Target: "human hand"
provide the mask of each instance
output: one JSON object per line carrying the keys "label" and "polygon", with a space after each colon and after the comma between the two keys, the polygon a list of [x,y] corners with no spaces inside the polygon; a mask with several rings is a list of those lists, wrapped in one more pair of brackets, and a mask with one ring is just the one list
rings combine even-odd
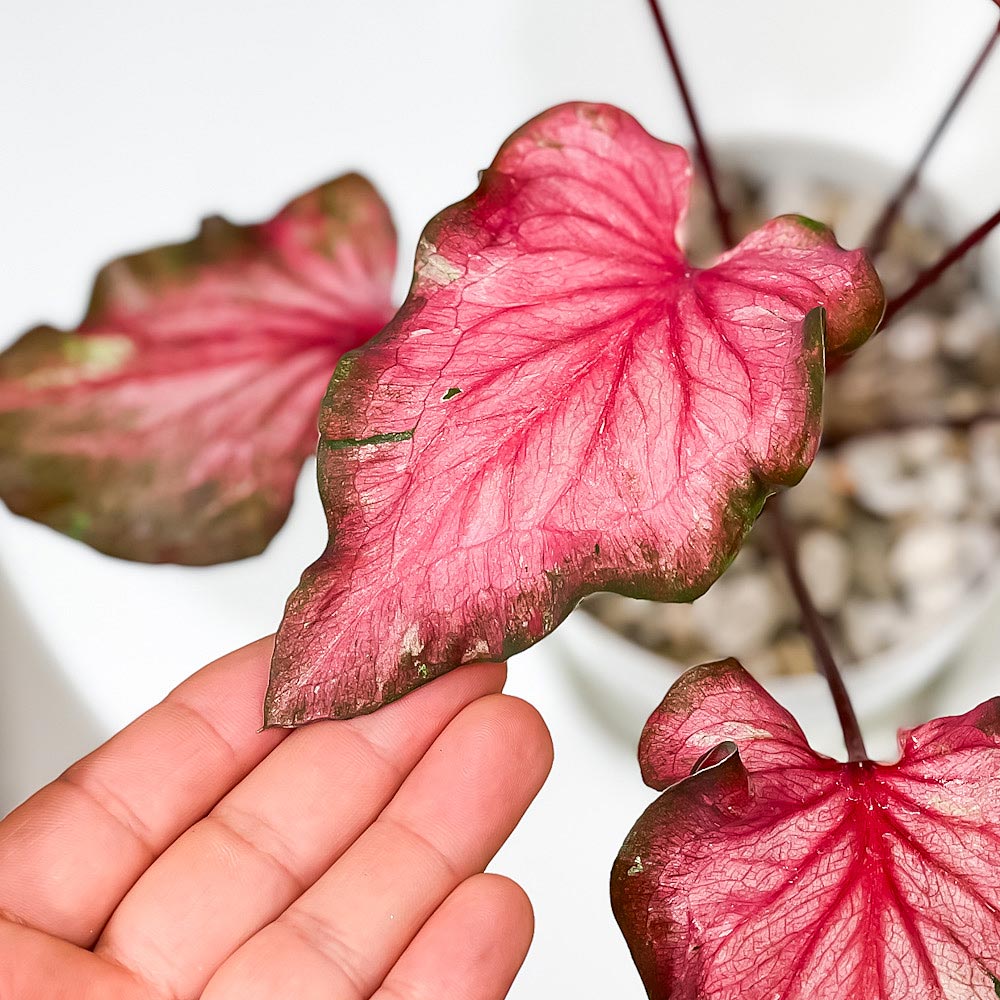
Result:
{"label": "human hand", "polygon": [[151,710],[0,822],[0,995],[6,1000],[147,1000],[293,998],[412,1000],[493,1000],[504,996],[525,955],[533,929],[530,905],[520,887],[498,876],[481,874],[539,789],[551,766],[551,742],[543,722],[530,705],[500,693],[506,670],[493,664],[463,667],[370,716],[344,722],[322,722],[294,731],[257,731],[272,640],[261,640],[204,668]]}

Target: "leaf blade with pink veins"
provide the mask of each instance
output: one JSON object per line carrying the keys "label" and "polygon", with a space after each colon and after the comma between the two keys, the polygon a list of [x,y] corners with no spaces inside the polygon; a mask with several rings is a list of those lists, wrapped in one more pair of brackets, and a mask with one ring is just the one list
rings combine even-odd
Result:
{"label": "leaf blade with pink veins", "polygon": [[185,244],[161,247],[116,260],[99,272],[85,319],[75,331],[36,327],[0,355],[0,495],[12,510],[75,536],[107,554],[144,561],[210,564],[261,552],[286,519],[299,469],[317,444],[316,412],[338,358],[380,329],[392,313],[389,292],[395,261],[395,236],[386,206],[367,180],[347,174],[298,197],[266,223],[238,227],[218,217],[206,220],[198,237]]}
{"label": "leaf blade with pink veins", "polygon": [[[612,873],[612,903],[651,1000],[757,1000],[847,997],[863,1000],[951,1000],[995,997],[1000,966],[1000,867],[1000,788],[994,779],[1000,760],[1000,699],[991,700],[963,716],[936,720],[900,735],[901,757],[897,764],[840,763],[812,752],[794,721],[733,660],[692,669],[674,686],[648,723],[639,752],[644,773],[662,785],[672,773],[676,779],[644,813],[624,843]],[[721,742],[706,754],[703,749],[716,736]]]}
{"label": "leaf blade with pink veins", "polygon": [[508,138],[474,194],[432,220],[420,241],[411,293],[393,322],[367,347],[344,358],[335,375],[321,415],[320,485],[328,513],[331,543],[291,597],[278,637],[265,713],[268,724],[286,725],[371,710],[462,662],[509,657],[551,631],[585,593],[605,589],[656,599],[689,600],[710,584],[734,554],[769,490],[800,478],[817,445],[823,362],[823,307],[830,307],[827,351],[843,353],[872,332],[883,310],[881,288],[864,254],[842,251],[825,228],[790,217],[770,224],[724,257],[716,270],[693,269],[679,249],[675,235],[686,210],[690,169],[685,151],[652,138],[629,116],[613,107],[574,104],[546,111]]}

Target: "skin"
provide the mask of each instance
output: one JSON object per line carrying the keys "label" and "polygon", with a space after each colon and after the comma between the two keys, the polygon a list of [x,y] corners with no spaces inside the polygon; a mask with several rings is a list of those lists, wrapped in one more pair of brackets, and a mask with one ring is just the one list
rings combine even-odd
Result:
{"label": "skin", "polygon": [[529,947],[533,924],[530,902],[516,883],[483,871],[545,781],[553,754],[547,728],[532,706],[501,693],[506,668],[488,663],[464,667],[368,717],[257,733],[272,641],[266,638],[224,657],[199,671],[154,708],[28,800],[0,823],[0,997],[55,1000],[254,1000],[279,996],[349,1000],[492,1000],[504,997]]}

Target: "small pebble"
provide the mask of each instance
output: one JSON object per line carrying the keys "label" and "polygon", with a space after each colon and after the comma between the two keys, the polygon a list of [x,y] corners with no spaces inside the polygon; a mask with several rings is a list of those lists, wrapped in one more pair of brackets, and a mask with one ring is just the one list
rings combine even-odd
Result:
{"label": "small pebble", "polygon": [[952,443],[952,434],[947,428],[930,426],[910,429],[900,433],[898,439],[901,456],[906,461],[919,467],[924,466],[943,457],[947,454]]}
{"label": "small pebble", "polygon": [[790,517],[799,522],[813,521],[832,528],[845,527],[849,514],[848,502],[839,483],[834,460],[827,454],[820,452],[800,482],[786,494],[785,501]]}
{"label": "small pebble", "polygon": [[812,673],[815,669],[815,662],[812,648],[804,635],[800,633],[792,633],[781,638],[775,643],[774,652],[780,674],[793,676]]}
{"label": "small pebble", "polygon": [[959,565],[966,585],[976,583],[981,576],[993,568],[1000,553],[1000,534],[995,525],[981,521],[970,521],[962,522],[960,529]]}
{"label": "small pebble", "polygon": [[828,530],[814,529],[803,534],[799,539],[798,554],[799,566],[803,579],[817,609],[822,615],[831,615],[838,610],[845,598],[850,580],[850,552],[847,545],[840,536]]}
{"label": "small pebble", "polygon": [[959,576],[960,532],[954,525],[941,521],[929,521],[915,524],[903,532],[889,553],[889,566],[894,579],[904,588],[916,587],[926,579],[953,579]]}
{"label": "small pebble", "polygon": [[626,632],[633,628],[646,615],[645,602],[627,599],[613,594],[597,594],[585,601],[585,606],[590,610],[608,626],[619,631]]}
{"label": "small pebble", "polygon": [[782,672],[782,663],[774,647],[746,655],[742,659],[742,664],[754,677],[772,677],[778,675]]}
{"label": "small pebble", "polygon": [[879,599],[888,599],[893,596],[895,588],[889,571],[888,554],[890,539],[887,534],[886,525],[868,518],[858,519],[853,523],[849,538],[852,556],[852,565],[854,582],[859,594]]}
{"label": "small pebble", "polygon": [[954,315],[946,319],[942,325],[941,343],[944,353],[950,358],[962,361],[971,360],[975,358],[988,338],[996,337],[1000,326],[995,307],[984,302],[981,297],[976,296],[963,303]]}
{"label": "small pebble", "polygon": [[769,641],[780,618],[780,607],[773,587],[767,577],[758,574],[731,578],[724,576],[713,585],[707,593],[692,605],[698,626],[704,635],[712,637],[713,644],[728,655],[743,656],[760,649]]}
{"label": "small pebble", "polygon": [[939,580],[922,580],[906,589],[906,604],[920,624],[941,618],[960,605],[967,590],[967,584],[956,576]]}
{"label": "small pebble", "polygon": [[912,311],[900,316],[893,325],[891,337],[886,338],[886,345],[890,355],[894,360],[906,362],[925,361],[933,355],[937,347],[938,327],[934,319],[927,313]]}
{"label": "small pebble", "polygon": [[886,517],[912,512],[918,508],[920,501],[919,485],[903,471],[902,456],[898,441],[892,435],[880,434],[848,441],[839,450],[851,479],[858,503],[874,514]]}
{"label": "small pebble", "polygon": [[875,257],[875,267],[886,290],[887,296],[898,293],[910,285],[917,274],[918,268],[914,263],[901,258],[895,254],[883,251]]}
{"label": "small pebble", "polygon": [[981,500],[993,511],[1000,515],[1000,421],[981,424],[973,428],[970,437],[970,453],[972,465],[972,477]]}
{"label": "small pebble", "polygon": [[896,642],[906,628],[904,612],[895,601],[870,601],[851,599],[846,602],[842,619],[845,638],[849,648],[858,661],[882,651]]}
{"label": "small pebble", "polygon": [[954,420],[964,420],[972,418],[984,411],[987,405],[987,396],[980,387],[971,385],[963,385],[955,388],[948,393],[945,400],[944,415],[948,418]]}
{"label": "small pebble", "polygon": [[698,644],[700,637],[692,605],[668,603],[642,602],[646,607],[641,618],[633,626],[635,637],[642,644],[653,648],[673,642],[679,646],[690,647]]}
{"label": "small pebble", "polygon": [[948,518],[955,518],[968,508],[971,492],[967,464],[956,459],[943,459],[927,468],[920,478],[919,483],[923,511]]}

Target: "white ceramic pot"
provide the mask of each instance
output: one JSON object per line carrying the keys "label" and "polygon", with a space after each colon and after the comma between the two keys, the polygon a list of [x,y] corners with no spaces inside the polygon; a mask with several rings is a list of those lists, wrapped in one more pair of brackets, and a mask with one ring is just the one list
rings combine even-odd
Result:
{"label": "white ceramic pot", "polygon": [[[1000,568],[989,573],[950,616],[913,628],[903,642],[857,663],[842,665],[844,677],[872,753],[884,759],[895,756],[897,728],[923,719],[919,698],[975,630],[1000,589]],[[561,653],[579,695],[599,722],[625,742],[634,746],[645,720],[683,670],[694,664],[673,661],[631,641],[584,610],[576,610],[553,638],[553,646]],[[898,173],[863,155],[834,147],[785,141],[744,141],[725,145],[719,149],[719,162],[736,164],[752,176],[802,178],[856,187],[869,198],[848,227],[837,232],[838,240],[849,247],[864,238],[872,218],[898,179]],[[836,755],[842,752],[842,738],[825,681],[817,674],[775,677],[764,682],[773,695],[793,713],[817,748]],[[943,199],[922,192],[906,210],[911,220],[934,223],[961,235],[971,223],[961,210],[943,211]],[[995,245],[985,261],[990,273],[1000,271],[1000,256]],[[772,214],[797,210],[796,204],[769,205]],[[796,184],[787,185],[793,199]]]}
{"label": "white ceramic pot", "polygon": [[[1000,574],[996,574],[973,591],[958,609],[945,620],[914,631],[904,642],[858,663],[843,665],[844,679],[873,754],[885,758],[893,753],[895,728],[919,720],[915,701],[971,636],[1000,589]],[[585,611],[577,609],[553,636],[553,645],[560,651],[578,692],[598,721],[622,740],[635,744],[648,716],[680,673],[692,664],[680,664],[644,648],[622,636]],[[792,712],[817,748],[836,755],[842,746],[836,719],[825,681],[818,674],[772,678],[763,683],[779,702]]]}

